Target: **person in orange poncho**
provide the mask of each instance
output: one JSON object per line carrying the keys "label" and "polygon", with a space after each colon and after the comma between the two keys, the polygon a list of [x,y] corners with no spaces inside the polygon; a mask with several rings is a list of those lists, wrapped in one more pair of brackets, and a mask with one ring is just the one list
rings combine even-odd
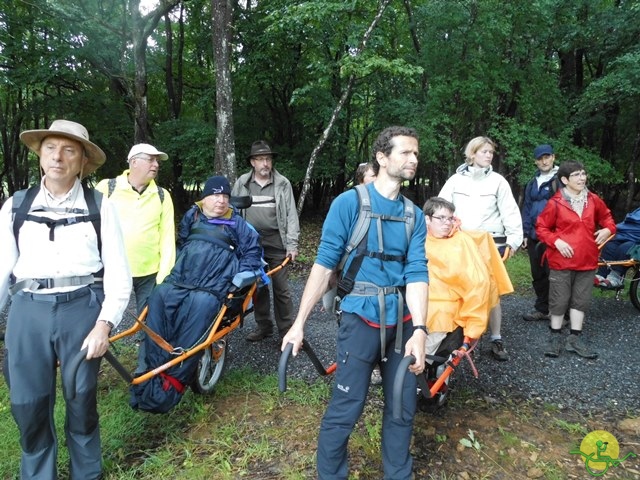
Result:
{"label": "person in orange poncho", "polygon": [[498,303],[500,295],[513,292],[513,288],[501,258],[490,235],[486,232],[464,231],[459,230],[459,221],[454,215],[455,207],[451,202],[439,197],[431,197],[423,207],[427,225],[426,253],[428,261],[430,275],[427,326],[429,333],[427,341],[427,354],[433,355],[448,333],[461,327],[463,335],[472,339],[479,339],[486,329],[490,310]]}

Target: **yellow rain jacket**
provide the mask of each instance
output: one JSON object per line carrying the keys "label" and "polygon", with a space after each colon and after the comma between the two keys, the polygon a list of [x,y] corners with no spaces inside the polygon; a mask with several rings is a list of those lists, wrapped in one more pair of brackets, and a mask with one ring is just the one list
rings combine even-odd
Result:
{"label": "yellow rain jacket", "polygon": [[428,234],[426,241],[426,252],[429,268],[429,295],[427,327],[430,332],[450,332],[459,326],[463,328],[464,335],[474,339],[478,339],[487,328],[489,312],[498,302],[501,295],[513,292],[513,288],[505,267],[492,238],[488,232],[455,230],[450,237],[440,239]]}

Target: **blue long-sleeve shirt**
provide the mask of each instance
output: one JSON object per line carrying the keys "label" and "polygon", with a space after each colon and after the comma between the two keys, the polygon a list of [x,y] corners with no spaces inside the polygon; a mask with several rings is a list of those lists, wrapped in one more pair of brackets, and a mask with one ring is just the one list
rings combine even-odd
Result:
{"label": "blue long-sleeve shirt", "polygon": [[[428,282],[428,272],[425,251],[426,227],[424,215],[418,207],[414,205],[415,223],[408,245],[405,223],[398,221],[382,221],[382,229],[384,253],[388,255],[406,255],[406,262],[386,261],[371,257],[365,257],[355,279],[358,282],[369,282],[381,287],[393,286],[404,287],[409,283]],[[359,203],[356,190],[349,190],[336,198],[333,202],[324,223],[321,240],[315,262],[329,269],[335,269],[344,253],[359,214]],[[380,323],[380,310],[377,296],[362,296],[348,295],[342,300],[341,309],[346,312],[354,313],[374,323]],[[372,212],[402,218],[404,217],[404,201],[399,197],[395,200],[389,200],[378,193],[373,184],[368,184],[367,188],[371,199]],[[394,326],[397,322],[397,310],[398,294],[391,294],[385,296],[386,324]],[[367,251],[378,251],[377,219],[372,219],[367,238]],[[354,249],[344,267],[346,272],[356,253]],[[405,301],[404,310],[405,317],[409,313]]]}

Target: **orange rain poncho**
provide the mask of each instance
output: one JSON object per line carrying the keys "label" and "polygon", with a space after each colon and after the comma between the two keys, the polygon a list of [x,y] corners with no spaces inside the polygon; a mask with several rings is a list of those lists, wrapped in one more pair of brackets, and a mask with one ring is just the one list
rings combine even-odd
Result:
{"label": "orange rain poncho", "polygon": [[514,291],[505,267],[493,240],[488,232],[474,231],[464,231],[455,230],[449,238],[436,238],[428,233],[426,241],[426,252],[429,270],[429,296],[427,322],[427,327],[430,332],[450,332],[459,326],[463,328],[464,335],[474,339],[478,339],[487,328],[489,312],[498,302],[500,296]]}

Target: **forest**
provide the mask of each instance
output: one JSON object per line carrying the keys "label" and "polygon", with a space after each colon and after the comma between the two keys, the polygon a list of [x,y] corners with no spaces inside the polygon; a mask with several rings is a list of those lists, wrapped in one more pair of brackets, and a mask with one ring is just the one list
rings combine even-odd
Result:
{"label": "forest", "polygon": [[234,179],[249,168],[246,159],[252,141],[264,138],[278,154],[274,167],[292,181],[301,212],[326,209],[329,200],[349,186],[358,163],[368,161],[373,140],[384,127],[394,124],[413,126],[420,134],[420,163],[418,175],[406,189],[419,204],[436,193],[463,160],[465,142],[478,135],[489,135],[498,145],[493,165],[510,183],[517,200],[535,169],[531,151],[539,143],[553,144],[558,162],[571,159],[585,163],[591,188],[603,196],[617,216],[637,206],[640,143],[640,2],[621,0],[325,0],[0,0],[0,201],[40,179],[38,160],[18,141],[21,130],[47,127],[57,117],[84,123],[94,141],[107,153],[107,163],[88,179],[90,183],[119,174],[126,168],[126,154],[133,143],[147,142],[170,154],[158,181],[172,192],[178,213],[184,210],[209,174],[222,173]]}

